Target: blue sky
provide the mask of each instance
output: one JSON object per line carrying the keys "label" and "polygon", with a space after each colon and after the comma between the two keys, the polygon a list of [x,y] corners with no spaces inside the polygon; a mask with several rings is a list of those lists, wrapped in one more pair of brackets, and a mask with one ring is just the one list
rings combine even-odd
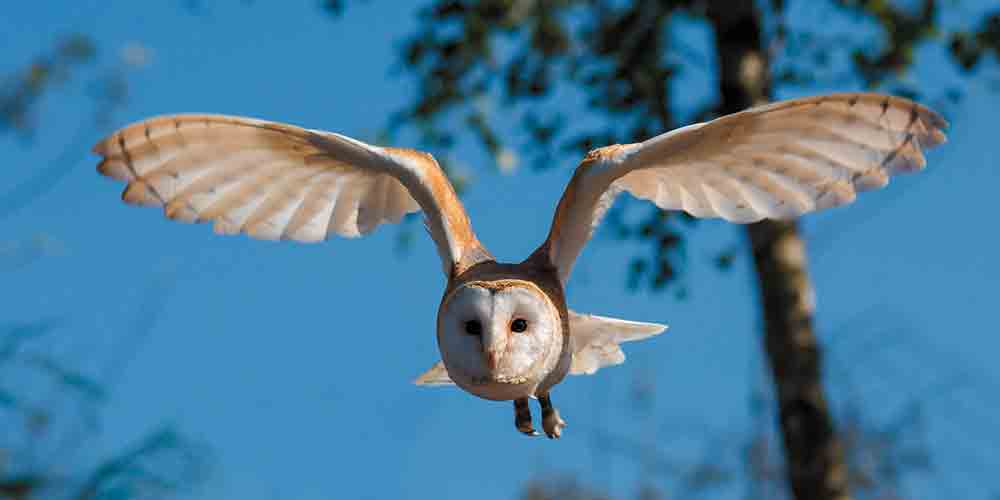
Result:
{"label": "blue sky", "polygon": [[[57,461],[65,468],[113,453],[159,425],[172,424],[212,449],[213,473],[193,498],[384,499],[510,499],[526,478],[569,472],[616,493],[633,493],[637,480],[664,481],[626,459],[614,457],[595,445],[602,432],[660,441],[662,453],[680,463],[705,452],[707,434],[730,463],[740,451],[738,438],[749,428],[748,391],[762,380],[754,286],[743,254],[728,274],[711,267],[711,252],[743,240],[737,227],[714,221],[703,223],[690,245],[689,298],[625,291],[625,262],[638,249],[601,234],[582,255],[568,293],[573,310],[671,325],[664,336],[628,347],[626,365],[564,382],[552,396],[571,426],[559,443],[516,435],[509,403],[486,402],[454,389],[421,389],[409,382],[438,359],[433,327],[443,281],[432,245],[420,234],[407,255],[395,252],[396,229],[384,227],[368,238],[305,246],[218,237],[208,227],[169,223],[154,210],[129,208],[119,202],[120,186],[93,173],[96,158],[88,154],[54,190],[3,221],[0,243],[20,244],[44,234],[59,251],[2,276],[0,323],[54,316],[67,320],[52,349],[98,377],[124,338],[128,340],[150,290],[168,287],[159,318],[111,386],[111,398],[101,411],[102,427],[79,456]],[[931,476],[913,481],[913,498],[937,498],[950,491],[981,498],[999,461],[995,449],[1000,433],[989,415],[1000,403],[995,287],[1000,279],[1000,233],[996,232],[995,95],[981,81],[971,83],[965,100],[946,111],[953,125],[949,144],[929,154],[929,169],[918,176],[896,179],[886,191],[863,195],[855,205],[804,219],[823,339],[835,345],[836,366],[850,373],[874,418],[885,418],[915,393],[926,402],[927,434],[936,467]],[[61,35],[78,31],[96,36],[104,66],[113,63],[122,48],[136,42],[152,50],[152,63],[132,74],[129,106],[116,117],[115,127],[155,114],[192,111],[236,114],[283,121],[370,139],[415,91],[411,82],[390,71],[401,38],[413,30],[417,2],[375,1],[353,6],[339,21],[323,16],[313,2],[217,2],[193,16],[177,2],[94,1],[17,3],[0,18],[0,73],[18,70]],[[519,261],[541,242],[575,157],[544,173],[496,174],[479,150],[463,147],[456,152],[476,179],[464,200],[481,239],[501,260]],[[69,142],[90,111],[85,92],[71,84],[43,102],[42,127],[31,144],[8,137],[0,141],[0,193],[30,178]],[[639,411],[628,402],[638,381],[656,388],[651,410]],[[917,84],[939,85],[946,68],[929,66],[915,73]],[[88,146],[110,130],[84,129]]]}

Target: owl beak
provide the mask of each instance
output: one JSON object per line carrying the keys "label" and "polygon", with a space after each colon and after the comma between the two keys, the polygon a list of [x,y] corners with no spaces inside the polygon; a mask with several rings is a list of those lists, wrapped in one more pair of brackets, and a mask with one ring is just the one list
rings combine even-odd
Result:
{"label": "owl beak", "polygon": [[500,360],[500,353],[493,349],[486,349],[484,352],[486,360],[487,365],[491,371],[496,371],[499,366]]}
{"label": "owl beak", "polygon": [[482,351],[485,363],[492,372],[496,372],[502,360],[502,355],[506,346],[506,340],[502,334],[498,334],[499,329],[493,328],[486,328],[481,337],[482,347]]}

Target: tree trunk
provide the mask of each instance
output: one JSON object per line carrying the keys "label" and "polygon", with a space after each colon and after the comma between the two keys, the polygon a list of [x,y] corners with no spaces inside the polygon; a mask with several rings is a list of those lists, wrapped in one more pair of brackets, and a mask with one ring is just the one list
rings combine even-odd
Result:
{"label": "tree trunk", "polygon": [[[794,221],[765,221],[747,226],[759,285],[765,332],[765,348],[776,392],[789,483],[796,500],[845,500],[850,498],[841,442],[833,427],[821,380],[821,354],[813,328],[813,289],[807,272],[804,244]],[[761,15],[753,0],[717,0],[709,3],[708,16],[714,30],[719,60],[721,113],[732,113],[767,101],[770,93],[769,60],[763,45],[763,29]]]}

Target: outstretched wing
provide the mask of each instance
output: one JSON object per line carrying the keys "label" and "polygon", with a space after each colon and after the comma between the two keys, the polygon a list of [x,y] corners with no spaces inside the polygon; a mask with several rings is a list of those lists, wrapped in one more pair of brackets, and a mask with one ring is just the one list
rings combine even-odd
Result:
{"label": "outstretched wing", "polygon": [[398,222],[404,214],[422,209],[447,275],[465,262],[488,255],[475,236],[464,208],[447,178],[432,156],[415,150],[377,147],[337,134],[247,118],[216,115],[176,115],[149,119],[119,130],[95,145],[93,151],[104,157],[97,170],[103,174],[129,183],[122,196],[126,203],[163,207],[168,218],[189,222],[213,221],[215,231],[222,234],[244,233],[261,239],[313,242],[324,240],[334,233],[351,238],[368,233],[384,222]]}
{"label": "outstretched wing", "polygon": [[797,99],[756,107],[708,122],[687,126],[636,144],[610,146],[592,151],[579,165],[559,203],[548,238],[540,248],[557,268],[565,285],[577,257],[616,195],[624,190],[641,199],[648,199],[664,210],[683,210],[697,217],[720,217],[732,222],[747,223],[767,218],[792,218],[811,211],[851,203],[857,192],[885,187],[891,175],[923,169],[925,162],[921,149],[943,144],[947,122],[933,110],[906,99],[876,94],[854,93]]}

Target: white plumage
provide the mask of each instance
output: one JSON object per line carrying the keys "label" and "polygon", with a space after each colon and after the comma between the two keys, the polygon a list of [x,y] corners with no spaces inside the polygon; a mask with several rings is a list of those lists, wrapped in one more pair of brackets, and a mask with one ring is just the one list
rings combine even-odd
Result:
{"label": "white plumage", "polygon": [[[432,191],[447,180],[429,154],[372,146],[341,135],[253,119],[215,115],[177,115],[150,119],[122,129],[96,145],[94,151],[106,158],[98,167],[101,173],[129,183],[122,197],[128,203],[146,206],[163,206],[167,217],[186,222],[212,221],[217,234],[244,233],[255,238],[272,240],[287,239],[305,242],[325,241],[332,234],[354,238],[368,233],[381,224],[398,222],[405,214],[423,209],[447,269],[461,253],[451,242],[461,236],[449,234],[450,230],[472,230],[458,221],[442,221],[448,202],[459,203]],[[426,206],[421,206],[414,198],[424,199]]]}
{"label": "white plumage", "polygon": [[811,211],[851,203],[858,192],[885,187],[891,175],[923,169],[926,163],[921,150],[942,144],[947,123],[940,115],[921,105],[902,98],[873,94],[835,94],[775,103],[753,108],[708,122],[690,125],[636,144],[611,146],[593,151],[576,172],[563,199],[550,236],[550,252],[565,284],[578,254],[618,192],[624,190],[637,197],[651,201],[664,210],[683,210],[696,217],[719,217],[735,223],[795,217]]}
{"label": "white plumage", "polygon": [[96,145],[94,151],[104,157],[97,170],[128,184],[122,198],[132,204],[163,207],[168,218],[189,222],[211,222],[219,234],[243,233],[262,239],[316,242],[335,234],[348,237],[363,236],[385,222],[398,222],[405,214],[421,210],[449,281],[438,314],[438,343],[444,359],[415,381],[421,385],[442,385],[457,382],[465,390],[488,399],[514,399],[517,429],[534,436],[527,397],[537,397],[541,401],[544,430],[549,437],[559,437],[565,424],[549,400],[549,390],[567,374],[588,374],[625,360],[619,344],[656,335],[667,327],[570,312],[563,293],[576,259],[616,196],[624,191],[666,210],[683,210],[697,217],[718,217],[740,223],[794,216],[855,201],[856,193],[885,186],[892,175],[923,169],[926,162],[921,150],[943,144],[947,122],[932,110],[906,99],[874,94],[836,94],[774,103],[675,130],[636,144],[609,146],[591,151],[577,168],[558,205],[547,240],[526,260],[517,264],[498,264],[476,237],[464,209],[441,168],[430,155],[414,150],[373,146],[342,135],[254,119],[214,115],[175,115],[150,119],[119,130]]}

